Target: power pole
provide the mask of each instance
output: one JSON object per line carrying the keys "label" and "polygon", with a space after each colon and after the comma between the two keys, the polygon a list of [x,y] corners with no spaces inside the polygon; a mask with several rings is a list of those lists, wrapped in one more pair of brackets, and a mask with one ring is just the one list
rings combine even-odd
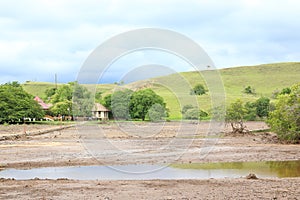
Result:
{"label": "power pole", "polygon": [[57,74],[55,72],[55,85],[57,91]]}

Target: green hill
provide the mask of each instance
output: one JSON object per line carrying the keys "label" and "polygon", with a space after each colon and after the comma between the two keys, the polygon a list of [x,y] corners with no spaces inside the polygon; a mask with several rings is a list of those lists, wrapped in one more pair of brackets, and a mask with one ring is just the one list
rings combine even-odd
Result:
{"label": "green hill", "polygon": [[[235,99],[240,98],[244,101],[254,101],[261,96],[265,96],[271,98],[273,92],[290,86],[300,81],[300,62],[292,62],[290,63],[278,63],[253,66],[246,66],[222,69],[219,72],[222,79],[226,95],[226,104],[228,104]],[[200,96],[189,95],[190,89],[194,86],[199,83],[206,85],[203,77],[210,78],[213,72],[209,70],[200,72],[185,72],[136,82],[123,86],[136,90],[146,88],[150,88],[160,95],[164,98],[170,111],[170,118],[174,119],[182,117],[180,111],[182,106],[189,104],[200,105],[200,108],[206,111],[209,111],[211,107],[210,93]],[[56,86],[50,83],[36,83],[30,82],[23,85],[25,90],[34,95],[37,95],[43,98],[45,96],[44,91],[48,88]],[[116,85],[112,84],[104,84],[102,85],[97,85],[97,91],[102,91],[102,97],[112,92]],[[245,87],[250,86],[255,89],[256,95],[246,94],[243,92]],[[95,86],[89,85],[88,88],[94,88]]]}

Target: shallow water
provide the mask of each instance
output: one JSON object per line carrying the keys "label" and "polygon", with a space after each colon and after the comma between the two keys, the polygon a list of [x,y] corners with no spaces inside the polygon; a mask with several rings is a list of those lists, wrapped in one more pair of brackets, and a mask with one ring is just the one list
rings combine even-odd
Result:
{"label": "shallow water", "polygon": [[173,164],[168,166],[156,165],[132,165],[110,166],[86,166],[64,167],[52,167],[27,169],[7,169],[0,171],[0,178],[13,178],[19,180],[23,180],[36,178],[45,179],[53,179],[64,178],[80,180],[140,180],[163,179],[198,179],[221,178],[235,178],[244,177],[251,173],[256,174],[258,178],[269,178],[300,177],[300,160],[298,161],[289,161],[245,162],[215,163],[209,163],[199,164],[195,163],[187,164]]}

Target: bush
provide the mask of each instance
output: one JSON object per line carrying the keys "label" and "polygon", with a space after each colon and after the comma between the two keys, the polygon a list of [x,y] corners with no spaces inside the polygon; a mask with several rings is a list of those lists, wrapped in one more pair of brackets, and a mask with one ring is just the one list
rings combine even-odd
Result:
{"label": "bush", "polygon": [[205,88],[202,84],[198,84],[191,90],[190,94],[193,95],[202,95],[206,94],[206,89]]}
{"label": "bush", "polygon": [[163,120],[166,116],[167,118],[167,113],[165,108],[161,104],[157,104],[157,103],[153,105],[148,111],[148,116],[150,120],[155,122]]}
{"label": "bush", "polygon": [[193,106],[189,104],[187,105],[185,105],[182,110],[183,118],[186,119],[193,119],[197,120],[201,119],[206,118],[208,117],[208,113],[204,111],[199,109],[195,106]]}
{"label": "bush", "polygon": [[285,140],[295,143],[299,142],[300,138],[300,82],[291,88],[291,92],[288,94],[283,94],[279,95],[276,103],[275,104],[275,109],[269,113],[269,117],[267,122],[270,126],[272,131],[273,131],[277,134],[279,138]]}
{"label": "bush", "polygon": [[255,89],[250,86],[248,86],[244,88],[244,93],[249,94],[255,94]]}

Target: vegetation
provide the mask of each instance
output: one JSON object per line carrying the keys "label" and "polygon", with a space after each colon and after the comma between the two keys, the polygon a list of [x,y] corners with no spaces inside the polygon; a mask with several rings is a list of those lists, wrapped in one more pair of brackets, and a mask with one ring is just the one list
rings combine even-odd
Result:
{"label": "vegetation", "polygon": [[270,126],[272,131],[273,131],[282,139],[290,141],[295,143],[300,141],[300,83],[299,83],[291,87],[290,93],[287,93],[279,95],[277,101],[276,101],[274,110],[270,112],[267,122]]}
{"label": "vegetation", "polygon": [[[166,104],[164,102],[163,98],[155,93],[153,90],[149,89],[143,89],[145,90],[140,90],[132,94],[132,96],[130,102],[130,113],[132,118],[135,119],[141,119],[144,121],[147,115],[149,110],[152,109],[152,114],[155,110],[155,112],[159,112],[160,109],[163,113],[165,113],[166,108]],[[155,105],[156,105],[157,109],[157,104],[161,105],[160,106],[158,110],[151,107]],[[154,119],[153,117],[159,115],[152,115],[152,121],[153,120],[160,120],[158,119]],[[164,114],[161,114],[163,115],[159,117],[162,117]]]}
{"label": "vegetation", "polygon": [[13,82],[11,83],[7,83],[3,85],[0,86],[0,122],[1,124],[6,123],[16,123],[20,121],[20,120],[24,121],[27,118],[32,118],[39,119],[43,118],[44,114],[43,111],[36,101],[33,100],[33,96],[24,91],[20,84],[17,82]]}
{"label": "vegetation", "polygon": [[79,116],[90,116],[91,114],[91,109],[93,104],[93,100],[91,92],[85,87],[81,85],[76,82],[71,82],[69,83],[61,86],[57,89],[55,88],[49,88],[45,90],[45,93],[47,101],[48,101],[54,105],[50,108],[50,112],[49,114],[56,116],[68,116],[72,115]]}
{"label": "vegetation", "polygon": [[255,104],[256,110],[256,115],[261,118],[268,117],[268,116],[270,109],[270,99],[266,97],[260,97],[260,98],[256,100]]}
{"label": "vegetation", "polygon": [[139,90],[135,92],[129,89],[123,88],[118,90],[113,93],[108,95],[103,98],[102,102],[104,106],[111,110],[114,118],[120,120],[138,119],[142,119],[143,121],[147,118],[152,121],[158,121],[163,119],[168,116],[167,110],[163,98],[156,94],[153,90],[149,89]]}
{"label": "vegetation", "polygon": [[208,113],[202,110],[197,107],[190,104],[186,105],[185,105],[182,110],[183,118],[186,119],[200,120],[206,118],[208,115]]}
{"label": "vegetation", "polygon": [[226,116],[225,118],[226,122],[230,124],[232,128],[232,132],[235,133],[243,133],[248,132],[245,125],[244,124],[245,118],[247,114],[247,111],[242,101],[243,100],[237,99],[236,101],[230,104],[226,111]]}
{"label": "vegetation", "polygon": [[190,94],[195,95],[202,95],[206,94],[206,90],[204,86],[202,84],[198,84],[191,90]]}
{"label": "vegetation", "polygon": [[158,103],[155,103],[155,104],[151,106],[151,107],[148,111],[148,117],[151,121],[155,122],[163,120],[168,116],[168,114],[165,107],[163,107],[165,106]]}
{"label": "vegetation", "polygon": [[133,93],[133,91],[128,89],[123,89],[125,90],[119,90],[115,92],[107,98],[106,99],[110,101],[110,103],[109,108],[112,110],[114,118],[117,119],[122,119],[126,120],[130,119],[130,112],[129,108],[130,106],[131,96]]}
{"label": "vegetation", "polygon": [[255,94],[255,89],[250,86],[248,86],[244,88],[244,93],[249,94]]}
{"label": "vegetation", "polygon": [[248,132],[245,125],[244,126],[244,121],[252,121],[258,119],[256,118],[261,118],[261,119],[266,117],[269,115],[270,107],[270,99],[265,97],[261,97],[254,102],[249,102],[243,103],[242,99],[237,99],[236,101],[230,104],[226,111],[226,115],[225,118],[226,122],[230,124],[232,128],[232,132],[235,133],[243,133]]}
{"label": "vegetation", "polygon": [[[226,104],[228,106],[237,99],[240,99],[244,102],[255,102],[260,97],[266,97],[274,101],[273,91],[278,91],[279,94],[284,88],[287,88],[299,81],[300,77],[300,62],[291,62],[289,63],[278,63],[252,66],[228,68],[220,70],[220,75],[223,81],[226,94]],[[185,87],[178,79],[178,75],[185,78],[189,84],[194,86],[198,84],[201,84],[206,87],[204,77],[210,78],[211,74],[211,70],[206,71],[198,72],[184,72],[177,75],[175,74],[137,82],[122,86],[130,89],[143,88],[150,88],[157,94],[163,98],[169,111],[169,119],[182,119],[182,105],[192,104],[194,106],[201,105],[201,109],[208,111],[212,110],[210,91],[207,92],[208,95],[190,95],[190,90]],[[24,90],[35,96],[38,96],[47,101],[45,90],[49,88],[55,88],[55,84],[35,82],[29,82],[24,84],[23,83]],[[90,91],[94,92],[96,87],[96,92],[101,92],[101,96],[104,97],[112,93],[117,86],[118,85],[111,84],[91,85],[92,84],[83,85]],[[243,91],[245,86],[251,86],[251,88],[255,88],[256,95],[246,95]],[[176,91],[172,91],[167,87],[165,87],[170,85],[176,87]],[[59,89],[63,84],[58,84]],[[178,99],[182,100],[179,103]],[[193,98],[197,100],[198,104]],[[211,111],[209,114],[212,115]]]}

